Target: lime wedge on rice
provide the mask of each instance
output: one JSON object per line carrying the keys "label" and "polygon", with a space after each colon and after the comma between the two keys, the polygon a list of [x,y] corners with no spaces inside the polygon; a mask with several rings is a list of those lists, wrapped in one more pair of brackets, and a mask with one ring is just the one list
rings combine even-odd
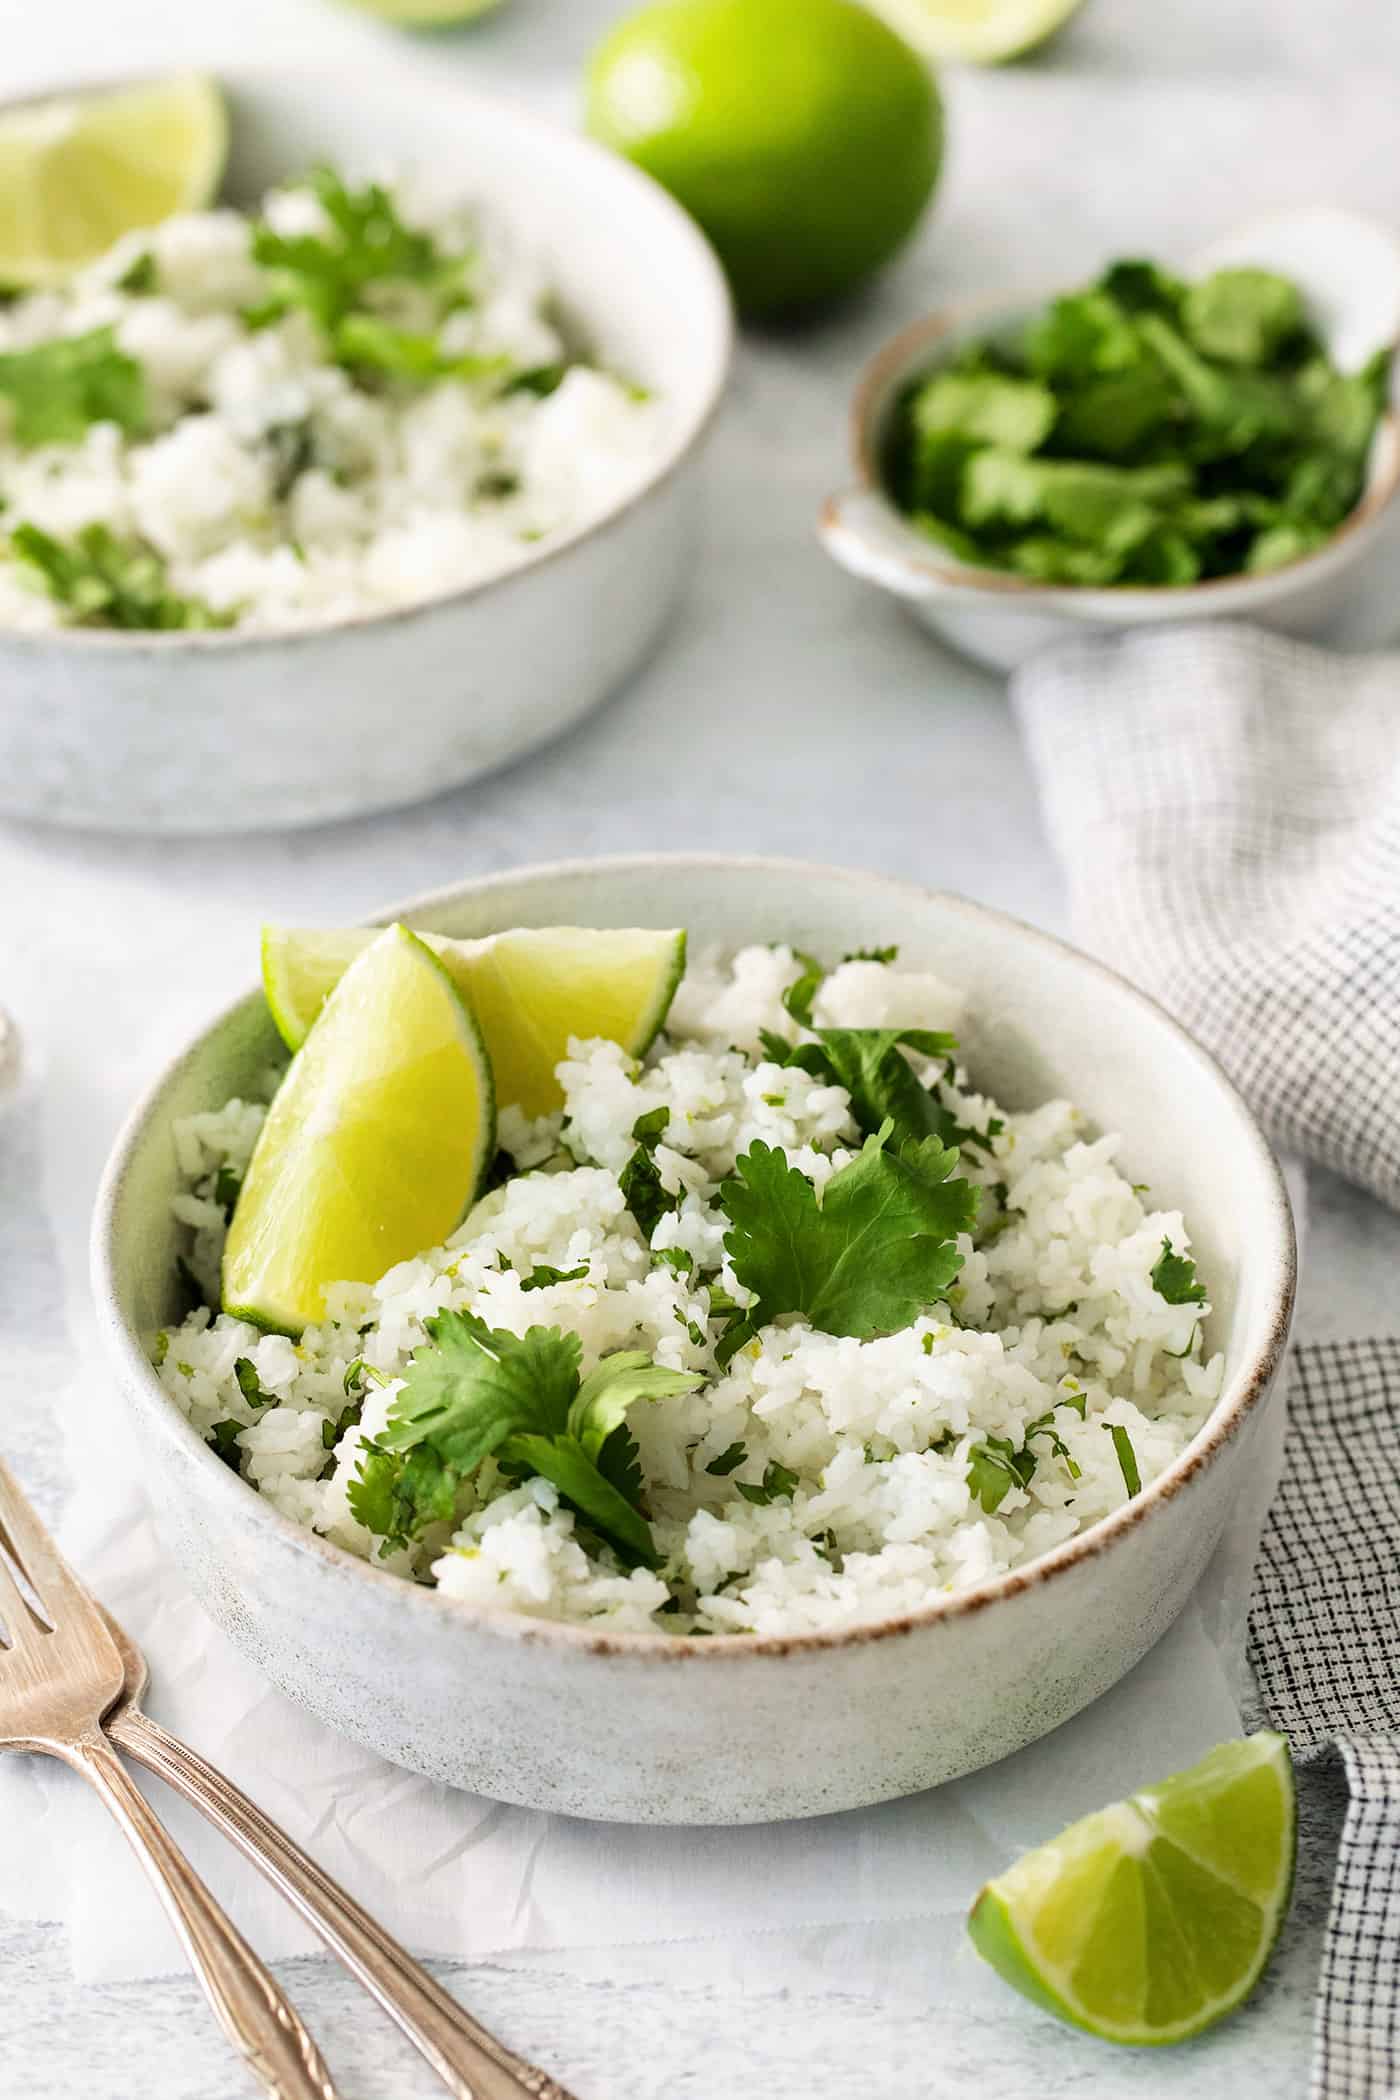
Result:
{"label": "lime wedge on rice", "polygon": [[[510,930],[475,942],[422,934],[469,1002],[487,1042],[500,1106],[516,1105],[533,1117],[559,1108],[563,1097],[553,1073],[572,1037],[609,1039],[635,1057],[644,1054],[665,1020],[686,962],[683,930],[556,928]],[[375,937],[372,929],[306,930],[268,926],[262,938],[263,983],[270,1010],[283,1039],[295,1050],[304,1039],[324,1001],[350,964]]]}
{"label": "lime wedge on rice", "polygon": [[875,10],[920,53],[932,60],[995,65],[1026,54],[1049,39],[1080,6],[1083,0],[868,0]]}
{"label": "lime wedge on rice", "polygon": [[1237,2008],[1252,1992],[1277,1941],[1292,1890],[1296,1832],[1295,1793],[1287,1743],[1276,1733],[1264,1732],[1217,1747],[1195,1766],[1074,1824],[1059,1837],[1029,1853],[981,1891],[968,1922],[973,1944],[1007,1981],[1038,2005],[1103,2040],[1132,2045],[1162,2045],[1195,2036]]}
{"label": "lime wedge on rice", "polygon": [[219,185],[227,152],[229,122],[217,85],[204,75],[190,74],[115,90],[101,90],[16,105],[0,112],[0,284],[22,288],[52,284],[105,252],[121,235],[209,203]]}
{"label": "lime wedge on rice", "polygon": [[223,1309],[265,1328],[294,1334],[325,1317],[325,1287],[338,1280],[373,1282],[398,1262],[445,1241],[465,1214],[496,1151],[492,1071],[475,1018],[455,984],[427,946],[397,924],[374,937],[340,980],[285,1076],[256,1145],[233,1216],[223,1258]]}

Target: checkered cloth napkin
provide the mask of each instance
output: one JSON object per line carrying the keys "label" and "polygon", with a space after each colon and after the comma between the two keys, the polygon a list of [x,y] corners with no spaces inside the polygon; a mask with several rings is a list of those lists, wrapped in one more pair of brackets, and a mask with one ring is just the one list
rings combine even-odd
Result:
{"label": "checkered cloth napkin", "polygon": [[[1400,656],[1345,659],[1265,634],[1225,626],[1088,638],[1033,661],[1012,688],[1082,938],[1145,985],[1220,1058],[1276,1140],[1400,1205]],[[1251,1614],[1252,1657],[1267,1709],[1301,1758],[1341,1757],[1350,1793],[1319,1985],[1313,2100],[1381,2100],[1400,2084],[1400,1339],[1303,1346],[1294,1357],[1288,1462],[1262,1550]]]}

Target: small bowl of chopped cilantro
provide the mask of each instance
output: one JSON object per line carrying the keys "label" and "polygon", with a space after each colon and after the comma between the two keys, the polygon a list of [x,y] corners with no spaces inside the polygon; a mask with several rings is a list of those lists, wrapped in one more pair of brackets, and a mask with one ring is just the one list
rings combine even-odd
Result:
{"label": "small bowl of chopped cilantro", "polygon": [[1400,444],[1390,398],[1400,318],[1400,248],[1384,230],[1341,211],[1316,209],[1276,217],[1223,241],[1182,272],[1142,258],[1114,262],[1089,284],[1050,298],[1011,297],[917,323],[877,356],[858,388],[855,411],[856,488],[827,505],[822,537],[840,564],[907,599],[923,622],[977,660],[1005,669],[1073,630],[1227,615],[1359,647],[1393,639]]}

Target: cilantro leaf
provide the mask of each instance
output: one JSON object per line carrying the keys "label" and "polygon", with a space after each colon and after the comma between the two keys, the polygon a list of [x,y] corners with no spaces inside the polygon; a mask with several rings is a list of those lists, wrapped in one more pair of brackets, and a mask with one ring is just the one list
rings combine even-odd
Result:
{"label": "cilantro leaf", "polygon": [[966,375],[941,371],[923,384],[912,401],[911,416],[917,438],[924,439],[949,433],[1025,455],[1037,449],[1053,427],[1056,411],[1053,394],[1042,384],[989,374]]}
{"label": "cilantro leaf", "polygon": [[113,328],[103,327],[78,336],[61,337],[0,356],[0,400],[8,403],[12,433],[17,444],[28,447],[79,442],[93,423],[109,420],[132,435],[146,428],[147,409],[144,373],[140,363],[119,348]]}
{"label": "cilantro leaf", "polygon": [[757,1299],[745,1322],[754,1329],[785,1313],[799,1313],[825,1332],[865,1337],[899,1330],[942,1295],[963,1263],[955,1239],[975,1218],[978,1191],[953,1176],[958,1157],[932,1137],[891,1149],[889,1123],[867,1141],[860,1154],[830,1178],[820,1200],[812,1184],[777,1151],[758,1142],[736,1161],[735,1174],[721,1188],[721,1203],[732,1223],[724,1241],[737,1278]]}
{"label": "cilantro leaf", "polygon": [[227,1418],[214,1424],[207,1439],[218,1457],[236,1473],[241,1473],[241,1450],[237,1440],[245,1425],[231,1418]]}
{"label": "cilantro leaf", "polygon": [[251,1407],[258,1409],[275,1404],[276,1396],[265,1391],[261,1386],[255,1366],[248,1357],[239,1357],[234,1363],[234,1375],[243,1398]]}
{"label": "cilantro leaf", "polygon": [[403,1385],[391,1404],[389,1422],[379,1441],[387,1451],[406,1451],[428,1441],[460,1477],[471,1472],[516,1430],[563,1435],[578,1386],[581,1345],[578,1336],[554,1328],[532,1327],[523,1338],[491,1328],[470,1312],[446,1312],[424,1322],[429,1341],[414,1351]]}
{"label": "cilantro leaf", "polygon": [[753,1505],[765,1506],[777,1499],[790,1499],[799,1484],[799,1476],[772,1460],[765,1469],[761,1484],[752,1484],[735,1481],[734,1485],[741,1496]]}
{"label": "cilantro leaf", "polygon": [[471,1313],[447,1312],[424,1322],[430,1340],[415,1351],[381,1437],[370,1446],[349,1495],[353,1514],[390,1544],[410,1542],[430,1523],[451,1519],[458,1484],[490,1455],[504,1468],[545,1476],[618,1552],[635,1563],[657,1564],[649,1529],[637,1506],[643,1485],[636,1446],[626,1431],[625,1412],[632,1403],[694,1388],[699,1376],[658,1367],[642,1352],[622,1352],[606,1358],[581,1382],[579,1337],[554,1328],[532,1327],[523,1338],[491,1328]]}
{"label": "cilantro leaf", "polygon": [[510,361],[502,356],[444,352],[436,334],[396,327],[374,314],[350,313],[336,322],[331,332],[331,349],[336,362],[361,373],[377,373],[425,385],[443,378],[477,380],[508,374]]}
{"label": "cilantro leaf", "polygon": [[585,1261],[570,1270],[563,1270],[544,1264],[537,1264],[528,1277],[521,1279],[520,1289],[525,1292],[537,1290],[557,1284],[586,1278],[589,1274],[589,1263]]}
{"label": "cilantro leaf", "polygon": [[967,1476],[970,1492],[988,1514],[994,1514],[1012,1488],[1024,1488],[1034,1475],[1037,1463],[1035,1456],[1025,1447],[1018,1450],[1008,1438],[989,1435],[973,1446],[968,1456]]}
{"label": "cilantro leaf", "polygon": [[1111,1424],[1110,1429],[1114,1448],[1127,1492],[1130,1497],[1138,1495],[1141,1488],[1140,1474],[1129,1432],[1120,1424]]}
{"label": "cilantro leaf", "polygon": [[728,1476],[747,1460],[747,1451],[743,1442],[734,1442],[729,1445],[726,1450],[706,1465],[705,1470],[707,1474],[722,1478]]}
{"label": "cilantro leaf", "polygon": [[802,966],[802,973],[782,994],[782,1003],[788,1014],[804,1028],[811,1028],[813,1002],[827,974],[823,965],[813,957],[800,951],[795,951],[796,958]]}
{"label": "cilantro leaf", "polygon": [[271,274],[273,289],[268,299],[247,318],[251,324],[265,323],[297,307],[304,308],[328,335],[360,304],[369,288],[394,279],[429,285],[441,282],[451,269],[460,270],[462,260],[442,257],[431,235],[405,226],[387,189],[375,182],[353,191],[331,169],[321,168],[312,172],[310,182],[329,224],[325,232],[285,236],[263,220],[254,224],[251,239],[252,259]]}
{"label": "cilantro leaf", "polygon": [[101,522],[83,527],[66,543],[30,523],[19,523],[9,535],[9,551],[53,599],[72,613],[76,624],[104,626],[133,631],[201,631],[232,625],[235,614],[218,612],[197,598],[181,598],[170,590],[165,562],[153,548],[138,540],[122,540]]}
{"label": "cilantro leaf", "polygon": [[137,254],[116,282],[116,288],[134,296],[142,296],[154,293],[158,288],[158,272],[154,254],[149,250],[144,250]]}
{"label": "cilantro leaf", "polygon": [[1206,1299],[1206,1287],[1197,1280],[1194,1260],[1189,1256],[1176,1253],[1169,1239],[1164,1237],[1161,1254],[1150,1273],[1150,1279],[1156,1292],[1171,1306],[1202,1305]]}
{"label": "cilantro leaf", "polygon": [[618,1177],[624,1200],[648,1243],[662,1219],[677,1208],[680,1198],[665,1189],[653,1155],[669,1124],[670,1111],[663,1106],[639,1116],[631,1133],[636,1143],[636,1148]]}
{"label": "cilantro leaf", "polygon": [[1221,269],[1187,290],[1182,311],[1186,330],[1200,351],[1234,365],[1268,364],[1284,344],[1304,328],[1304,307],[1297,285],[1274,273],[1253,266]]}

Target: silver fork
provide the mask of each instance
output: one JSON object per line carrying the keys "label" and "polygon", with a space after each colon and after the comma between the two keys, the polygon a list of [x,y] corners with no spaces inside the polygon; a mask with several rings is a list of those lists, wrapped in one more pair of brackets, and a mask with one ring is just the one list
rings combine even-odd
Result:
{"label": "silver fork", "polygon": [[315,2042],[275,1981],[199,1879],[133,1783],[102,1730],[102,1719],[123,1692],[126,1669],[95,1601],[68,1569],[6,1466],[0,1460],[0,1748],[58,1757],[96,1787],[151,1879],[222,2030],[273,2100],[337,2100],[335,2087]]}
{"label": "silver fork", "polygon": [[516,2056],[475,2021],[381,1926],[221,1773],[140,1710],[148,1675],[143,1655],[108,1612],[105,1622],[125,1665],[125,1691],[104,1724],[110,1737],[132,1758],[162,1778],[194,1806],[266,1876],[380,2004],[443,2081],[455,2100],[573,2100],[551,2076]]}

